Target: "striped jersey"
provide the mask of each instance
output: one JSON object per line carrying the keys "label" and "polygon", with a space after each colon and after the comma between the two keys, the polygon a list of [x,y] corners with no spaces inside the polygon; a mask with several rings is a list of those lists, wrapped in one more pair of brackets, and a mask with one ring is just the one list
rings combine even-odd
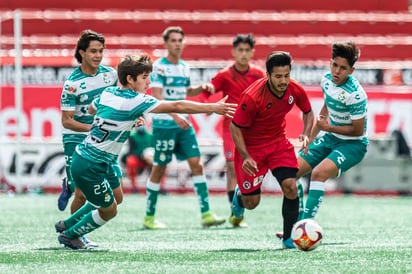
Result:
{"label": "striped jersey", "polygon": [[139,93],[129,89],[120,90],[120,87],[109,87],[104,90],[100,96],[92,102],[93,107],[97,110],[91,129],[84,141],[76,147],[76,151],[84,158],[97,163],[112,163],[116,161],[120,152],[122,146],[128,138],[132,129],[135,125],[138,118],[149,112],[160,104],[160,101],[151,96]]}
{"label": "striped jersey", "polygon": [[361,136],[350,136],[334,133],[330,133],[338,138],[346,140],[360,140],[367,145],[368,142],[366,137],[367,115],[367,95],[357,79],[350,75],[347,81],[341,85],[334,84],[331,73],[327,73],[322,77],[321,86],[324,96],[325,103],[329,113],[329,121],[332,126],[338,126],[351,125],[353,120],[365,118],[364,134]]}
{"label": "striped jersey", "polygon": [[[117,86],[117,73],[113,68],[100,65],[96,74],[94,75],[89,75],[82,72],[80,68],[76,68],[65,82],[62,92],[61,99],[61,111],[74,111],[73,119],[76,121],[87,124],[91,124],[93,121],[93,116],[87,113],[88,107],[93,100],[100,95],[105,88],[111,86]],[[77,132],[63,127],[63,143],[80,143],[86,137],[87,133],[85,132]]]}
{"label": "striped jersey", "polygon": [[[170,101],[183,100],[186,98],[187,88],[190,87],[190,68],[188,64],[182,60],[179,60],[178,64],[171,63],[164,57],[155,61],[153,65],[153,70],[150,76],[151,83],[149,87],[162,88],[162,97],[166,100]],[[172,118],[169,114],[153,114],[153,121],[152,128],[179,128]],[[188,119],[188,114],[181,114],[187,119]]]}

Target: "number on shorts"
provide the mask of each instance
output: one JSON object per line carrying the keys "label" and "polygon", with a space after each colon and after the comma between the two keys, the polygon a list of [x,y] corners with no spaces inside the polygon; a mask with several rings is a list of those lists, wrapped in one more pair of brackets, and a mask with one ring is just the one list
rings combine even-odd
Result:
{"label": "number on shorts", "polygon": [[105,180],[100,184],[94,185],[94,193],[95,195],[99,195],[103,193],[106,193],[108,188],[107,183]]}
{"label": "number on shorts", "polygon": [[324,138],[322,137],[318,139],[313,142],[314,145],[320,145],[323,141],[324,143]]}
{"label": "number on shorts", "polygon": [[175,144],[174,140],[157,140],[155,148],[158,151],[170,151],[174,150]]}

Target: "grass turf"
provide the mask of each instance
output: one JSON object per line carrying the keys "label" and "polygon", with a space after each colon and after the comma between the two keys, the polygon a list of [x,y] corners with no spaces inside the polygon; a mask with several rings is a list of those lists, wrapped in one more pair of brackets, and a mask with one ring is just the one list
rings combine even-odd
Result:
{"label": "grass turf", "polygon": [[[17,195],[13,198],[0,194],[0,273],[185,273],[401,273],[412,273],[412,228],[412,201],[410,197],[381,197],[327,196],[316,219],[324,229],[324,240],[319,248],[309,253],[295,250],[282,250],[280,242],[274,234],[282,229],[281,204],[283,199],[279,196],[263,196],[260,205],[254,211],[246,211],[246,220],[250,227],[243,229],[232,229],[227,223],[222,226],[205,229],[200,228],[200,216],[196,197],[192,195],[175,195],[159,196],[157,217],[168,225],[168,229],[160,231],[149,231],[141,229],[145,206],[145,197],[141,195],[126,195],[123,204],[118,207],[118,216],[103,227],[87,235],[92,240],[98,242],[100,246],[94,250],[73,251],[62,247],[58,244],[54,226],[55,221],[68,217],[69,211],[59,212],[56,203],[57,195]],[[212,210],[218,214],[227,217],[230,212],[226,196],[222,195],[210,196]]]}

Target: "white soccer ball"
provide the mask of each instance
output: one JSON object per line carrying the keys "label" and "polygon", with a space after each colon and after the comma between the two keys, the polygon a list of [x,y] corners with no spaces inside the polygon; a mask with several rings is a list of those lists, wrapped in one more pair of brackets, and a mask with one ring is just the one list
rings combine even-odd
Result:
{"label": "white soccer ball", "polygon": [[313,250],[319,246],[323,238],[323,234],[322,227],[315,221],[311,219],[304,219],[295,223],[292,229],[291,237],[295,246],[300,249],[304,251],[308,251]]}

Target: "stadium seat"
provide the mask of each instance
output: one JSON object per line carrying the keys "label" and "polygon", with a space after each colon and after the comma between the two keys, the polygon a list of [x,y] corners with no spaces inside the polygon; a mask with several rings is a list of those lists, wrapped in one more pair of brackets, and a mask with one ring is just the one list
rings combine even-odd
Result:
{"label": "stadium seat", "polygon": [[[281,50],[290,51],[295,59],[329,60],[330,43],[339,40],[354,40],[362,49],[362,61],[375,60],[412,60],[410,53],[412,48],[412,14],[407,12],[373,11],[366,12],[358,10],[342,11],[298,11],[294,10],[280,11],[261,9],[252,11],[227,9],[219,11],[211,9],[185,10],[135,10],[113,9],[103,10],[79,8],[75,10],[67,9],[22,9],[23,27],[23,48],[27,50],[72,50],[81,30],[89,28],[105,34],[109,50],[135,50],[146,51],[155,56],[163,50],[163,42],[160,34],[167,26],[178,25],[183,27],[186,37],[186,47],[183,58],[196,60],[205,59],[215,60],[226,59],[230,53],[233,36],[238,32],[254,34],[257,40],[255,57],[263,60],[269,51]],[[1,49],[10,50],[14,47],[12,10],[0,10],[0,18],[2,18]]]}

